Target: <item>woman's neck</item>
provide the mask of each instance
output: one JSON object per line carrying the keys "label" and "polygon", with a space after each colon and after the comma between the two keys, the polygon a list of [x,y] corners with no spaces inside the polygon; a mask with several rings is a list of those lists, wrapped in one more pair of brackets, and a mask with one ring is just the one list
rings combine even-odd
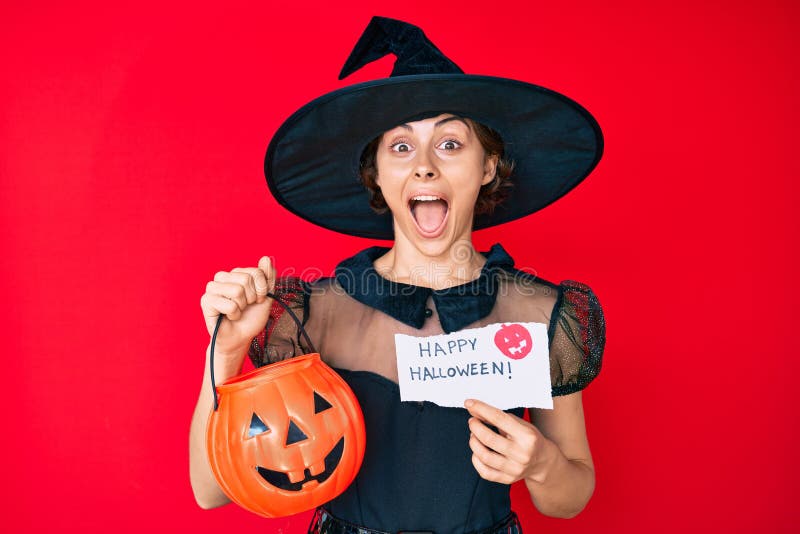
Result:
{"label": "woman's neck", "polygon": [[426,253],[400,234],[396,236],[393,247],[384,255],[374,261],[375,270],[383,277],[396,282],[419,286],[429,287],[435,290],[442,289],[466,283],[479,277],[482,268],[486,261],[485,257],[476,251],[472,243],[470,234],[459,240],[454,241],[448,248],[440,253]]}

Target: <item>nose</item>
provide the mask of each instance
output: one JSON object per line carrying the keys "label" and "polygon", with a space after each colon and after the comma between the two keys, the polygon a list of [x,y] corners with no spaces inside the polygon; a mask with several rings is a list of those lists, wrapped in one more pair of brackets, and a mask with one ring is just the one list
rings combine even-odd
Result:
{"label": "nose", "polygon": [[426,180],[438,177],[438,170],[431,160],[427,153],[423,151],[418,156],[415,168],[415,177],[418,179]]}

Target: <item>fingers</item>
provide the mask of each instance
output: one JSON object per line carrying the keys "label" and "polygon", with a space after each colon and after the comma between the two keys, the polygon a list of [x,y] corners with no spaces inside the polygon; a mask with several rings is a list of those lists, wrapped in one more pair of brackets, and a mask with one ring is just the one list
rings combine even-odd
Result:
{"label": "fingers", "polygon": [[241,284],[245,292],[247,303],[262,302],[263,300],[263,295],[260,297],[257,292],[255,277],[256,276],[255,272],[261,272],[255,268],[235,268],[229,273],[236,283]]}
{"label": "fingers", "polygon": [[255,279],[256,285],[256,290],[259,295],[265,295],[269,292],[273,292],[276,278],[276,271],[273,262],[270,257],[264,256],[259,260],[258,267],[260,273],[263,277],[260,276]]}
{"label": "fingers", "polygon": [[201,306],[206,317],[215,318],[220,314],[224,314],[229,320],[236,320],[240,318],[242,309],[236,301],[221,295],[206,292],[201,298]]}
{"label": "fingers", "polygon": [[[228,299],[235,303],[236,309],[243,310],[248,306],[248,300],[245,288],[238,283],[232,282],[209,281],[206,287],[206,293],[218,297],[223,297]],[[217,278],[225,278],[218,274]],[[233,319],[233,317],[228,318]]]}
{"label": "fingers", "polygon": [[200,300],[206,316],[214,318],[220,312],[231,320],[237,320],[249,304],[265,302],[268,293],[274,290],[276,274],[271,259],[267,256],[263,256],[259,261],[259,267],[234,268],[230,272],[220,271],[216,273],[213,280],[207,283],[206,292]]}
{"label": "fingers", "polygon": [[479,458],[484,465],[500,471],[506,471],[509,461],[503,456],[490,449],[481,443],[479,439],[473,434],[470,435],[469,445],[474,454]]}
{"label": "fingers", "polygon": [[[261,303],[267,298],[267,294],[274,290],[276,276],[274,267],[271,260],[268,256],[263,256],[259,261],[258,267],[254,268],[236,268],[231,271],[248,275],[245,288],[248,291],[248,302],[256,302]],[[250,292],[252,292],[252,300],[249,300],[251,297]]]}
{"label": "fingers", "polygon": [[465,403],[465,407],[471,415],[489,423],[496,427],[502,432],[509,435],[514,435],[514,431],[518,430],[518,418],[481,401],[473,399],[468,399]]}
{"label": "fingers", "polygon": [[472,463],[478,473],[483,479],[495,482],[510,484],[515,481],[511,476],[487,465],[474,453],[472,456]]}
{"label": "fingers", "polygon": [[[487,480],[509,484],[521,479],[533,463],[540,445],[539,439],[540,433],[533,425],[520,418],[477,400],[469,399],[463,404],[472,416],[467,422],[471,432],[469,446],[473,452],[472,462],[481,477]],[[495,432],[486,425],[496,426],[500,433]]]}
{"label": "fingers", "polygon": [[235,268],[229,272],[221,271],[215,274],[214,281],[224,285],[213,286],[217,291],[229,298],[236,300],[239,305],[265,301],[268,292],[273,291],[275,283],[275,270],[269,257],[263,256],[259,262],[259,267]]}
{"label": "fingers", "polygon": [[[520,418],[477,400],[469,400],[464,404],[473,416],[468,422],[471,431],[483,445],[520,464],[526,464],[529,460],[531,451],[535,449],[541,434],[535,426]],[[496,426],[500,432],[499,434],[488,427],[483,421]]]}
{"label": "fingers", "polygon": [[512,444],[509,439],[500,435],[489,428],[477,418],[473,417],[468,420],[468,425],[472,435],[476,437],[481,444],[495,452],[505,456],[509,454]]}
{"label": "fingers", "polygon": [[248,271],[253,269],[240,268],[236,268],[229,272],[221,271],[215,274],[214,281],[217,285],[212,286],[213,282],[208,283],[207,290],[214,288],[217,293],[235,300],[241,305],[254,303],[257,299],[255,284],[252,275]]}
{"label": "fingers", "polygon": [[477,418],[471,417],[468,422],[471,433],[469,443],[470,448],[473,452],[473,464],[481,477],[492,481],[505,483],[509,484],[521,479],[524,475],[531,458],[532,452],[526,453],[524,448],[507,437],[502,436],[493,431]]}

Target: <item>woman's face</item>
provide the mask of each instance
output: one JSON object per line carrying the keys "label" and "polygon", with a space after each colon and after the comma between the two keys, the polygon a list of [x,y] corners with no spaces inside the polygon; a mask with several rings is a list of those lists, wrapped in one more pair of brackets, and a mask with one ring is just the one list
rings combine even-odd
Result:
{"label": "woman's face", "polygon": [[407,123],[384,133],[377,150],[376,161],[378,171],[376,181],[394,218],[395,232],[400,232],[426,255],[439,256],[447,252],[452,244],[459,240],[469,238],[472,227],[474,207],[481,186],[491,181],[494,176],[497,162],[497,156],[488,157],[470,125],[463,119],[450,114],[444,114],[433,118]]}

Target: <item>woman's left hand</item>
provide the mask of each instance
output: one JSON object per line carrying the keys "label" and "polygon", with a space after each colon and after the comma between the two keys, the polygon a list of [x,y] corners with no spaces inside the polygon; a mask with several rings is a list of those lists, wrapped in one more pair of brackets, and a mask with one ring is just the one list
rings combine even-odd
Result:
{"label": "woman's left hand", "polygon": [[[544,481],[559,452],[556,444],[544,436],[534,425],[520,418],[478,400],[468,399],[465,403],[465,407],[473,417],[468,422],[471,433],[469,445],[473,452],[472,462],[481,477],[487,480],[501,483],[510,484],[524,478],[536,482]],[[498,429],[499,433],[492,430],[485,423],[492,425]]]}

